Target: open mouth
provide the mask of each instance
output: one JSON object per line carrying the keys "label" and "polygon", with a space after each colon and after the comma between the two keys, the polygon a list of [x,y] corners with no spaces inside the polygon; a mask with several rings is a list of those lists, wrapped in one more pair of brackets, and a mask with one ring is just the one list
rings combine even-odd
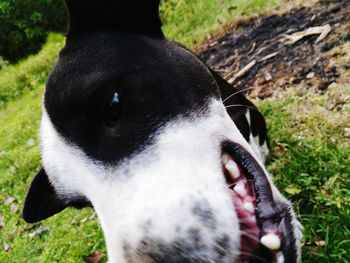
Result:
{"label": "open mouth", "polygon": [[288,207],[282,205],[274,201],[271,188],[266,175],[261,167],[253,157],[240,145],[229,142],[224,142],[223,147],[222,162],[223,172],[225,176],[239,221],[241,234],[240,247],[240,256],[238,262],[297,262],[295,243]]}

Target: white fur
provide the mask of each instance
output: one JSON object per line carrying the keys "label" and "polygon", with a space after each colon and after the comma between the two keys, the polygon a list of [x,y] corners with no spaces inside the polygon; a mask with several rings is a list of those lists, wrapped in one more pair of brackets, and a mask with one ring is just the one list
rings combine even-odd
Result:
{"label": "white fur", "polygon": [[[68,143],[55,130],[44,108],[41,127],[41,140],[43,164],[51,182],[62,198],[71,198],[75,196],[85,196],[92,202],[101,223],[106,240],[109,262],[126,263],[123,253],[123,246],[126,241],[134,250],[140,240],[146,236],[172,243],[179,234],[183,234],[192,227],[201,227],[204,242],[212,242],[213,236],[226,234],[234,240],[225,262],[231,262],[239,251],[239,225],[222,172],[220,143],[224,140],[230,140],[244,146],[253,156],[258,157],[255,152],[244,139],[228,115],[221,101],[213,100],[210,104],[209,111],[201,117],[185,118],[179,118],[168,124],[159,131],[153,144],[142,152],[136,154],[117,167],[106,167],[100,163],[90,159],[76,146]],[[217,222],[217,228],[214,233],[204,226],[192,215],[193,204],[204,201],[209,205]],[[277,190],[273,188],[275,198],[283,198]],[[148,225],[147,231],[143,230]]]}

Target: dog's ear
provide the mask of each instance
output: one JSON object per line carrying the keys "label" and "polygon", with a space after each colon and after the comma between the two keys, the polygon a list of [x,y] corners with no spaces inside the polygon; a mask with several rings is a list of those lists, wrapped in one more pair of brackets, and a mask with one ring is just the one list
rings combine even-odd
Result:
{"label": "dog's ear", "polygon": [[40,221],[56,214],[68,207],[72,207],[80,209],[86,207],[92,207],[91,203],[83,197],[71,197],[70,200],[64,200],[58,196],[55,189],[50,182],[44,168],[41,168],[34,178],[32,182],[28,191],[26,199],[24,203],[23,212],[23,219],[29,223],[34,223]]}
{"label": "dog's ear", "polygon": [[80,209],[86,207],[92,207],[91,203],[83,197],[79,197],[69,198],[72,200],[64,200],[59,197],[49,180],[45,171],[42,167],[34,178],[31,184],[25,200],[23,211],[23,219],[29,223],[34,223],[40,221],[56,214],[68,207],[72,207]]}
{"label": "dog's ear", "polygon": [[159,4],[160,0],[65,0],[66,7],[69,15],[68,32],[67,37],[88,31],[105,30],[110,30],[126,32],[131,32],[144,33],[163,36],[161,29],[161,21],[159,17]]}
{"label": "dog's ear", "polygon": [[58,196],[54,188],[49,181],[48,177],[44,169],[42,167],[41,169],[34,178],[31,184],[25,200],[23,211],[23,216],[24,220],[30,223],[38,222],[64,210],[67,206]]}
{"label": "dog's ear", "polygon": [[[254,104],[243,95],[242,91],[236,88],[230,84],[215,72],[210,69],[211,72],[218,85],[222,99],[224,100],[224,104],[227,108],[228,113],[246,140],[249,142],[250,138],[250,132],[254,137],[258,136],[259,140],[259,144],[262,145],[266,142],[268,145],[267,128],[265,119]],[[246,117],[246,112],[249,111],[250,115],[250,121]]]}

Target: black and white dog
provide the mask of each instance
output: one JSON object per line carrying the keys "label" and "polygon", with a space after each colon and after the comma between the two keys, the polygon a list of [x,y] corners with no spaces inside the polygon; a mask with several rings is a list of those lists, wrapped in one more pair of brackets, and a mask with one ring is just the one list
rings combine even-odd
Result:
{"label": "black and white dog", "polygon": [[78,207],[91,206],[95,209],[104,232],[110,262],[124,263],[139,262],[297,262],[300,257],[300,226],[289,203],[274,186],[263,165],[268,150],[265,120],[252,103],[198,59],[195,55],[181,46],[164,38],[158,13],[159,0],[65,0],[69,14],[69,28],[65,46],[47,82],[40,133],[43,167],[33,180],[26,198],[23,215],[27,222],[37,222],[53,215],[69,206]]}

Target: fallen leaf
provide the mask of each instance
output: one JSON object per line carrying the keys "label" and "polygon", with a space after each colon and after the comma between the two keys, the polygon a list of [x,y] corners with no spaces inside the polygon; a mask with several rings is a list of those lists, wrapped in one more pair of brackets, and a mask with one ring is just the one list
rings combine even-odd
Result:
{"label": "fallen leaf", "polygon": [[309,72],[306,77],[307,79],[311,79],[315,77],[315,73],[313,72]]}
{"label": "fallen leaf", "polygon": [[16,199],[13,197],[8,197],[9,198],[6,198],[4,203],[6,204],[4,205],[7,205],[15,201]]}
{"label": "fallen leaf", "polygon": [[44,232],[49,231],[49,227],[45,226],[40,226],[37,230],[32,233],[29,234],[30,239],[32,239],[36,236],[40,235]]}
{"label": "fallen leaf", "polygon": [[318,246],[325,246],[326,242],[325,244],[325,241],[321,240],[319,241],[315,241],[315,244]]}
{"label": "fallen leaf", "polygon": [[12,213],[16,213],[18,210],[18,205],[12,204],[10,208],[10,210]]}
{"label": "fallen leaf", "polygon": [[349,138],[350,138],[350,128],[344,128],[344,137]]}
{"label": "fallen leaf", "polygon": [[264,72],[264,74],[263,74],[266,81],[268,82],[272,80],[272,77],[270,73],[268,72]]}
{"label": "fallen leaf", "polygon": [[4,251],[6,252],[10,251],[11,248],[10,245],[9,246],[6,242],[4,245]]}
{"label": "fallen leaf", "polygon": [[4,218],[0,213],[0,229],[2,229],[5,225]]}
{"label": "fallen leaf", "polygon": [[289,186],[285,188],[285,192],[286,192],[292,195],[298,194],[302,191],[301,190],[300,186],[294,185],[289,185]]}
{"label": "fallen leaf", "polygon": [[93,252],[92,254],[88,256],[84,256],[83,259],[85,263],[98,263],[102,257],[104,255],[98,252]]}

